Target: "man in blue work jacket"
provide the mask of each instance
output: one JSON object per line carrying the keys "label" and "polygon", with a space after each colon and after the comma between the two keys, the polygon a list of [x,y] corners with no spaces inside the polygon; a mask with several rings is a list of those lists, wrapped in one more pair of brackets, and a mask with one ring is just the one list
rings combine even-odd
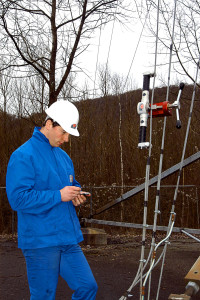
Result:
{"label": "man in blue work jacket", "polygon": [[31,138],[11,155],[7,170],[6,185],[8,199],[13,210],[16,210],[18,214],[18,247],[21,248],[26,260],[28,281],[31,295],[30,300],[51,300],[55,299],[57,283],[59,275],[63,277],[74,292],[72,296],[72,300],[91,300],[95,299],[97,290],[97,285],[87,261],[79,245],[83,238],[76,212],[75,207],[85,202],[86,198],[82,194],[80,185],[75,179],[74,169],[73,164],[69,156],[59,146],[68,141],[70,134],[80,136],[77,127],[79,119],[79,114],[77,108],[70,101],[61,100],[54,103],[46,110],[47,116],[42,128],[36,127]]}

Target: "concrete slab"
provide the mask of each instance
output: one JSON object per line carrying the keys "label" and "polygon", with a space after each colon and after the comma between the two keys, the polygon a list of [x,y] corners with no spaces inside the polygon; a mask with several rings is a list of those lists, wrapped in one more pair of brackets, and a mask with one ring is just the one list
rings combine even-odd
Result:
{"label": "concrete slab", "polygon": [[168,299],[169,300],[189,300],[192,298],[190,296],[183,294],[177,295],[179,294],[171,294]]}
{"label": "concrete slab", "polygon": [[82,243],[85,245],[107,245],[107,236],[106,232],[102,229],[92,228],[81,228],[84,239],[84,241]]}

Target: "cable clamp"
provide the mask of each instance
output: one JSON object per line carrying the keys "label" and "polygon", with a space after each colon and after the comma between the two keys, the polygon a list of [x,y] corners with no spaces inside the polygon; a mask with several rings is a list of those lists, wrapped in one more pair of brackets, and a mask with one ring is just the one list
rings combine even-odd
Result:
{"label": "cable clamp", "polygon": [[145,228],[148,228],[150,226],[147,224],[142,226]]}
{"label": "cable clamp", "polygon": [[187,290],[188,288],[192,287],[194,291],[194,296],[199,290],[199,285],[197,283],[190,281],[189,281],[185,289]]}
{"label": "cable clamp", "polygon": [[165,243],[169,245],[172,243],[168,240],[166,240]]}
{"label": "cable clamp", "polygon": [[149,148],[150,144],[149,142],[140,142],[142,143],[138,143],[138,148],[142,149],[147,148]]}
{"label": "cable clamp", "polygon": [[172,217],[174,216],[175,219],[176,213],[175,212],[171,212],[169,213],[173,216]]}
{"label": "cable clamp", "polygon": [[170,212],[171,216],[172,214],[171,221],[174,222],[176,215],[176,213],[174,212]]}
{"label": "cable clamp", "polygon": [[155,210],[154,213],[161,214],[161,211],[159,210]]}
{"label": "cable clamp", "polygon": [[144,296],[145,294],[145,286],[142,286],[141,289],[141,295]]}

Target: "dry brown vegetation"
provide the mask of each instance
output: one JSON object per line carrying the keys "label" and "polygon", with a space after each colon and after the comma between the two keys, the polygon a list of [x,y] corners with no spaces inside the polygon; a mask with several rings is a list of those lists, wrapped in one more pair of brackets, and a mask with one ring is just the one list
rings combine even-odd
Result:
{"label": "dry brown vegetation", "polygon": [[[80,138],[71,137],[70,143],[66,145],[64,149],[71,157],[74,163],[76,178],[84,187],[92,192],[93,210],[99,208],[118,197],[123,193],[144,182],[145,178],[145,168],[148,151],[138,149],[139,117],[136,111],[137,104],[141,99],[141,89],[123,94],[119,97],[115,96],[109,96],[98,99],[80,101],[75,103],[80,111],[80,121],[79,126]],[[0,150],[1,166],[1,172],[0,183],[1,187],[5,186],[6,167],[11,153],[31,136],[34,126],[41,125],[44,115],[33,114],[30,119],[23,119],[0,112],[0,130],[1,146]],[[199,228],[199,180],[200,174],[199,167],[200,161],[196,162],[183,169],[176,207],[177,216],[176,221],[176,226]],[[180,162],[193,90],[193,86],[186,86],[182,94],[180,115],[182,126],[181,130],[176,130],[176,116],[173,110],[173,116],[167,118],[167,126],[165,143],[163,171]],[[142,223],[144,194],[140,193],[103,213],[97,217],[101,219],[138,223]],[[154,118],[153,123],[152,152],[150,173],[152,178],[158,174],[159,159],[163,122],[163,118]],[[199,136],[200,132],[199,125],[199,92],[197,90],[188,143],[185,158],[199,151]],[[11,232],[12,224],[11,210],[6,197],[5,189],[0,189],[0,196],[0,232]],[[159,225],[167,225],[175,188],[161,188],[160,206],[161,214],[158,220]],[[152,225],[156,188],[150,188],[149,195],[148,222]],[[156,88],[154,102],[165,101],[166,88]],[[177,180],[177,173],[162,181],[161,185],[175,185]],[[81,207],[80,216],[88,217],[90,213],[90,205],[89,200],[85,207]],[[170,90],[170,102],[175,101],[178,93],[178,86],[173,86]],[[121,108],[121,128],[120,125],[120,106]],[[188,188],[187,185],[195,185]]]}

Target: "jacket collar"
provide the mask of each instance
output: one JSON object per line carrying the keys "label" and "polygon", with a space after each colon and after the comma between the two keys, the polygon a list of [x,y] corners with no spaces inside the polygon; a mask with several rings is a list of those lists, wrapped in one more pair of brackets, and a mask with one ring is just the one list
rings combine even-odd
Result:
{"label": "jacket collar", "polygon": [[33,137],[42,142],[44,142],[48,144],[49,144],[50,147],[52,147],[49,142],[49,141],[45,135],[40,131],[41,127],[35,127],[33,133]]}

